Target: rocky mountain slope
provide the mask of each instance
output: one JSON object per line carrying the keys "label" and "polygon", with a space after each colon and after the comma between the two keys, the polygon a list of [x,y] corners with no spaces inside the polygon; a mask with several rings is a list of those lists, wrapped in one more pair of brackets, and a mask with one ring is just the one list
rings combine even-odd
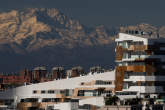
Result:
{"label": "rocky mountain slope", "polygon": [[0,13],[0,61],[1,59],[0,66],[0,71],[16,71],[19,69],[26,67],[32,67],[36,65],[49,65],[56,66],[60,65],[69,66],[74,66],[79,65],[87,67],[94,65],[99,65],[112,64],[112,60],[105,60],[105,55],[113,59],[112,50],[114,45],[113,41],[116,30],[114,29],[108,29],[103,25],[92,28],[83,25],[78,21],[67,17],[56,9],[52,8],[53,9],[39,8],[28,8],[30,9],[14,10],[8,12]]}
{"label": "rocky mountain slope", "polygon": [[[102,45],[106,45],[111,43],[112,42],[112,38],[104,26],[99,26],[95,28],[88,28],[82,25],[79,21],[68,18],[57,10],[58,9],[50,9],[40,8],[42,9],[34,8],[28,8],[30,9],[19,10],[15,10],[5,13],[1,13],[0,16],[0,45],[5,46],[8,50],[12,49],[14,52],[19,53],[32,52],[48,46],[57,46],[69,48],[73,48],[78,46],[80,47],[84,47]],[[7,48],[6,46],[7,43]]]}
{"label": "rocky mountain slope", "polygon": [[[29,8],[27,9],[17,10],[13,10],[6,12],[0,13],[0,72],[6,72],[17,71],[24,68],[31,68],[35,66],[45,65],[49,67],[58,66],[63,66],[67,68],[72,68],[70,67],[79,65],[84,67],[85,69],[89,69],[90,66],[100,65],[108,68],[114,65],[114,57],[115,55],[114,50],[115,46],[114,39],[120,29],[117,27],[111,28],[107,28],[103,25],[95,27],[88,27],[83,25],[77,20],[69,18],[54,8],[49,9],[45,8]],[[121,27],[121,29],[125,28],[134,29],[138,29],[143,30],[148,32],[159,33],[160,37],[165,37],[165,26],[160,27],[158,28],[149,24],[139,24],[135,26],[129,26]]]}

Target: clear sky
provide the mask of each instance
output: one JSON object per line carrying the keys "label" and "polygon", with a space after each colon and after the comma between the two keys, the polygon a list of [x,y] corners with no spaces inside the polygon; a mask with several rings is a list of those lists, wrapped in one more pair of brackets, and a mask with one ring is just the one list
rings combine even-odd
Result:
{"label": "clear sky", "polygon": [[81,23],[89,26],[93,26],[102,24],[108,26],[114,26],[127,25],[141,23],[148,23],[159,26],[165,25],[165,0],[0,0],[0,11],[12,9],[26,8],[31,7],[39,7],[52,8],[56,8],[58,9],[66,15],[75,19],[80,20]]}

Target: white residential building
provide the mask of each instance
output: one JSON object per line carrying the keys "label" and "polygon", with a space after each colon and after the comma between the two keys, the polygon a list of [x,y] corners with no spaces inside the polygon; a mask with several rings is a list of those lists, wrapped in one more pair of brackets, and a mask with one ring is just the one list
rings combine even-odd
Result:
{"label": "white residential building", "polygon": [[164,51],[165,45],[165,38],[159,38],[156,36],[152,36],[152,34],[148,34],[140,31],[133,30],[131,31],[127,31],[124,33],[119,33],[119,37],[115,40],[117,44],[116,49],[116,64],[117,62],[116,71],[116,91],[118,96],[123,98],[148,97],[152,97],[165,96],[165,49]]}
{"label": "white residential building", "polygon": [[[80,104],[90,104],[99,106],[103,106],[104,103],[103,100],[96,100],[100,102],[93,101],[89,98],[99,97],[97,98],[102,97],[113,94],[114,92],[115,84],[115,72],[113,71],[109,71],[111,72],[107,72],[90,74],[83,76],[66,79],[57,80],[41,83],[23,86],[11,89],[5,91],[0,93],[0,100],[6,102],[16,104],[19,109],[24,109],[22,108],[31,109],[40,108],[44,109],[48,106],[54,104],[54,105],[59,104],[58,107],[62,104],[59,103],[64,103],[71,102],[77,99],[83,101],[80,101]],[[85,102],[82,100],[86,100]]]}

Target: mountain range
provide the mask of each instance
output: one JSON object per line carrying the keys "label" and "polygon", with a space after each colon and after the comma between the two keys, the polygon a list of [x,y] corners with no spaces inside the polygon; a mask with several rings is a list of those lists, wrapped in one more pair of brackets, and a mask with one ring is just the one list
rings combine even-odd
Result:
{"label": "mountain range", "polygon": [[156,27],[149,24],[139,24],[135,26],[114,27],[108,28],[103,25],[98,26],[94,27],[90,27],[83,25],[80,21],[70,18],[66,16],[57,9],[53,8],[26,8],[28,9],[13,10],[6,12],[1,12],[0,15],[0,72],[15,72],[25,68],[32,68],[36,66],[42,66],[44,65],[50,68],[54,66],[63,66],[67,68],[70,68],[74,66],[80,66],[84,67],[87,71],[91,66],[102,66],[106,68],[109,68],[114,65],[114,58],[115,54],[114,50],[115,46],[114,40],[121,27],[122,28],[127,28],[134,29],[132,28],[140,29],[146,31],[150,31],[154,33],[159,33],[160,37],[165,37],[165,26],[160,27]]}

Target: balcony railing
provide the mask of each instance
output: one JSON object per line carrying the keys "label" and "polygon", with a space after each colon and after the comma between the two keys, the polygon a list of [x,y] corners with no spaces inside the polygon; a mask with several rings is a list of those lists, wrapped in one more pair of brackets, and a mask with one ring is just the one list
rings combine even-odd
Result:
{"label": "balcony railing", "polygon": [[148,49],[147,45],[130,45],[128,49],[128,50],[137,51],[143,51]]}

